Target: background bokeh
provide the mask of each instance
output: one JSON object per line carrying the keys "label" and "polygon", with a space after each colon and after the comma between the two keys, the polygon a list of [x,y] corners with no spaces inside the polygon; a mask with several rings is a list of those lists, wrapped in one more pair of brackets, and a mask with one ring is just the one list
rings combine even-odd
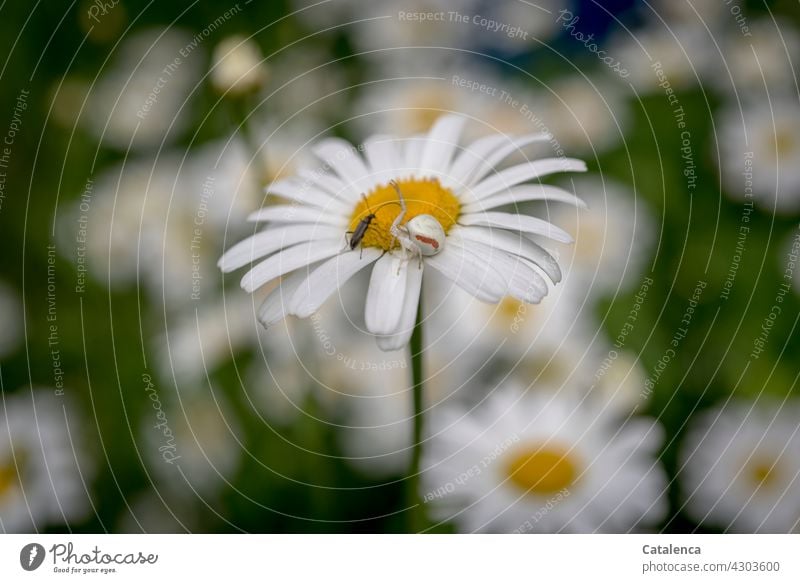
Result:
{"label": "background bokeh", "polygon": [[[160,3],[81,1],[70,3],[3,3],[0,7],[0,374],[4,415],[0,416],[0,530],[63,532],[406,532],[406,472],[411,435],[408,354],[379,352],[361,323],[365,281],[354,281],[316,317],[263,330],[254,317],[261,297],[239,290],[237,273],[223,276],[215,265],[223,251],[255,230],[244,217],[265,203],[264,186],[309,161],[312,141],[333,134],[358,143],[374,133],[410,135],[426,131],[441,112],[457,112],[470,117],[469,134],[552,132],[541,154],[584,158],[590,172],[551,180],[583,197],[589,209],[530,204],[576,237],[575,246],[553,246],[567,277],[539,306],[487,306],[435,285],[425,288],[427,401],[431,451],[486,438],[480,424],[510,428],[491,437],[492,448],[519,437],[511,427],[542,414],[550,424],[562,413],[540,403],[561,399],[604,416],[592,440],[636,436],[632,424],[649,422],[648,457],[623,480],[606,466],[608,490],[637,492],[646,473],[658,470],[657,491],[641,495],[648,519],[599,520],[627,506],[609,496],[590,520],[565,504],[545,520],[515,513],[503,519],[443,509],[436,491],[475,496],[432,457],[422,485],[432,531],[794,531],[800,520],[800,445],[797,400],[800,294],[800,107],[794,61],[800,54],[800,9],[795,1],[587,1],[379,0]],[[448,438],[436,410],[467,412],[477,425]],[[595,425],[584,410],[565,432]],[[613,456],[598,456],[594,465],[615,464]],[[507,397],[518,392],[531,397],[523,404]]]}

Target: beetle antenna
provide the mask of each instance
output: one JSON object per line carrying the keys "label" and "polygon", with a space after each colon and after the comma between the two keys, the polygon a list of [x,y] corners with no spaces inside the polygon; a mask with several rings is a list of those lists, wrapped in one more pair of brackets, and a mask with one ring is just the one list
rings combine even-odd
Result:
{"label": "beetle antenna", "polygon": [[387,201],[382,203],[376,207],[376,210],[378,210],[384,206],[394,204],[399,206],[402,208],[403,205],[398,201]]}

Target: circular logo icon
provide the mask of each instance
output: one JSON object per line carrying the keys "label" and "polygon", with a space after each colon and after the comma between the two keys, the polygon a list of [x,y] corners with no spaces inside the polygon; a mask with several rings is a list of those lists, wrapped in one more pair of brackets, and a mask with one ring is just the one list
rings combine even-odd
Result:
{"label": "circular logo icon", "polygon": [[40,567],[44,560],[46,552],[43,546],[37,543],[29,543],[23,547],[20,553],[20,563],[23,569],[27,571],[33,571]]}

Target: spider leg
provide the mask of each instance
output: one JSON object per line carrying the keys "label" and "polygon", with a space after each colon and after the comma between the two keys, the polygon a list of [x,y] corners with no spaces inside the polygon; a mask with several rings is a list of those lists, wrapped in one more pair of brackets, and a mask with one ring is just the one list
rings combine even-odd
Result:
{"label": "spider leg", "polygon": [[390,248],[393,247],[395,240],[400,238],[400,230],[399,226],[405,216],[407,209],[404,198],[396,181],[392,180],[390,183],[394,188],[398,196],[399,202],[401,207],[401,211],[394,220],[390,228],[390,231],[392,235],[392,240],[390,244]]}

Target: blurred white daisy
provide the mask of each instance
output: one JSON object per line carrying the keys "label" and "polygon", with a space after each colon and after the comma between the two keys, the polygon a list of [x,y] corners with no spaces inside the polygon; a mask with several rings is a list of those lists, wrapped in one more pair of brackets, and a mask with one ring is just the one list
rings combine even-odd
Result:
{"label": "blurred white daisy", "polygon": [[755,102],[740,109],[732,107],[722,114],[718,140],[720,151],[716,157],[727,193],[740,199],[749,192],[754,202],[765,210],[786,213],[796,212],[800,207],[800,105],[795,97]]}
{"label": "blurred white daisy", "polygon": [[728,27],[720,42],[724,58],[724,66],[711,68],[709,77],[721,91],[731,94],[736,94],[738,98],[763,100],[768,93],[774,99],[776,93],[786,92],[790,96],[795,93],[794,74],[795,67],[793,60],[800,51],[800,33],[791,22],[779,19],[775,21],[771,18],[748,22],[750,36],[744,36],[737,27]]}
{"label": "blurred white daisy", "polygon": [[382,352],[370,341],[371,347],[363,340],[357,345],[348,346],[345,351],[352,358],[353,368],[339,366],[325,375],[329,380],[333,374],[339,378],[326,383],[326,390],[340,392],[338,399],[344,422],[338,432],[338,437],[347,462],[366,474],[378,477],[405,474],[411,457],[413,413],[411,390],[408,385],[409,365],[404,351]]}
{"label": "blurred white daisy", "polygon": [[549,130],[565,148],[595,155],[618,145],[626,133],[630,118],[630,113],[620,88],[603,78],[588,78],[578,75],[553,81],[548,87],[549,93],[540,101],[541,117],[547,121]]}
{"label": "blurred white daisy", "polygon": [[[500,75],[492,68],[478,62],[418,49],[413,52],[415,58],[381,67],[367,85],[361,88],[354,109],[362,114],[352,121],[362,132],[395,135],[419,134],[430,131],[437,119],[444,113],[458,114],[477,121],[464,128],[464,141],[499,132],[510,134],[532,131],[552,133],[545,123],[544,100],[529,88],[534,83],[523,83]],[[555,151],[561,146],[555,137],[548,142]]]}
{"label": "blurred white daisy", "polygon": [[81,435],[82,423],[76,418],[74,410],[67,406],[66,396],[56,396],[52,389],[39,388],[3,394],[0,416],[0,532],[37,532],[49,525],[70,523],[84,518],[90,507],[87,482],[91,479],[93,466],[84,454],[85,450]]}
{"label": "blurred white daisy", "polygon": [[460,289],[430,286],[433,290],[425,304],[431,323],[426,332],[426,346],[432,352],[428,357],[432,376],[430,384],[445,384],[457,389],[475,386],[477,392],[482,392],[488,379],[514,374],[528,382],[547,380],[548,386],[561,387],[568,379],[588,381],[591,376],[587,348],[591,343],[591,319],[586,316],[592,306],[578,302],[574,294],[565,294],[562,286],[557,287],[538,305],[529,305],[507,295],[496,304],[485,304]]}
{"label": "blurred white daisy", "polygon": [[176,139],[186,126],[189,99],[199,81],[202,58],[187,51],[194,51],[192,34],[173,27],[168,29],[145,29],[128,36],[121,45],[111,67],[89,88],[88,99],[81,116],[81,121],[102,143],[121,150],[150,148]]}
{"label": "blurred white daisy", "polygon": [[147,491],[127,501],[130,512],[122,512],[114,532],[118,533],[133,534],[145,533],[154,534],[169,534],[199,531],[197,511],[187,504],[187,497],[163,491],[157,492]]}
{"label": "blurred white daisy", "polygon": [[550,138],[542,133],[512,137],[496,134],[470,144],[455,156],[464,119],[456,116],[443,116],[427,135],[401,140],[383,136],[371,137],[364,145],[366,160],[348,142],[330,137],[315,145],[314,151],[334,173],[317,170],[300,171],[298,178],[275,181],[268,190],[291,203],[267,205],[250,216],[251,221],[271,223],[266,229],[228,249],[218,264],[226,273],[265,257],[243,277],[241,285],[249,293],[276,279],[286,276],[262,304],[258,317],[266,327],[282,320],[287,314],[307,318],[359,271],[374,264],[365,303],[365,324],[383,350],[396,350],[407,344],[414,328],[424,268],[432,269],[483,301],[496,302],[509,295],[527,303],[538,303],[549,289],[539,270],[555,283],[561,276],[555,259],[529,237],[538,235],[568,244],[572,238],[557,226],[538,218],[492,210],[507,204],[531,200],[547,200],[578,204],[573,194],[553,186],[524,183],[557,172],[586,170],[583,161],[566,158],[543,158],[492,172],[504,159],[526,145]]}
{"label": "blurred white daisy", "polygon": [[612,406],[626,414],[645,403],[641,394],[646,375],[640,360],[632,353],[610,344],[594,314],[595,305],[586,294],[580,297],[563,286],[559,286],[538,305],[526,305],[512,298],[505,298],[497,305],[485,305],[458,289],[452,289],[443,297],[427,297],[425,302],[432,324],[426,329],[427,365],[431,375],[426,384],[427,389],[444,385],[448,390],[439,392],[446,395],[456,392],[471,400],[483,398],[487,384],[500,379],[510,378],[531,385],[533,390],[558,390],[581,397],[588,394],[597,404]]}
{"label": "blurred white daisy", "polygon": [[352,40],[367,58],[383,63],[404,58],[401,51],[391,49],[399,47],[430,46],[481,49],[496,49],[511,53],[518,53],[533,48],[552,37],[559,27],[556,21],[559,9],[566,5],[566,0],[539,0],[535,2],[485,2],[481,0],[467,0],[454,4],[452,0],[407,0],[401,4],[388,0],[377,0],[366,4],[355,0],[335,0],[321,4],[308,0],[294,0],[297,16],[315,28],[339,27],[343,30],[352,30]]}
{"label": "blurred white daisy", "polygon": [[242,221],[261,199],[257,169],[239,142],[211,142],[184,154],[171,150],[155,159],[130,160],[102,171],[94,181],[86,201],[77,200],[72,210],[59,218],[59,239],[65,249],[76,250],[80,227],[84,227],[88,277],[115,286],[131,285],[139,280],[157,302],[166,302],[171,309],[181,309],[215,291],[216,261],[224,234]]}
{"label": "blurred white daisy", "polygon": [[653,19],[652,9],[670,24],[682,23],[713,28],[719,24],[722,16],[726,10],[726,3],[715,0],[694,0],[693,2],[669,0],[653,0],[648,4],[642,6],[644,16]]}
{"label": "blurred white daisy", "polygon": [[17,292],[0,279],[0,322],[2,322],[0,329],[0,359],[10,355],[15,351],[20,344],[23,337],[23,308],[21,300]]}
{"label": "blurred white daisy", "polygon": [[566,181],[561,185],[573,189],[577,196],[586,202],[592,212],[580,212],[557,205],[547,205],[547,218],[563,227],[576,240],[573,246],[563,248],[558,258],[565,274],[563,286],[580,297],[613,293],[627,288],[638,279],[646,268],[657,239],[657,228],[649,205],[629,187],[602,177],[587,176]]}
{"label": "blurred white daisy", "polygon": [[181,392],[179,400],[155,386],[147,391],[153,407],[145,416],[142,423],[143,455],[159,489],[163,488],[172,493],[189,493],[190,498],[214,494],[232,479],[234,473],[238,467],[243,447],[238,419],[220,394],[207,390]]}
{"label": "blurred white daisy", "polygon": [[423,463],[423,500],[432,505],[440,519],[453,521],[462,532],[626,532],[654,527],[666,513],[666,475],[655,457],[662,440],[661,426],[643,419],[632,419],[623,425],[611,409],[599,410],[561,393],[538,392],[526,394],[519,390],[498,389],[472,412],[448,408],[433,414],[429,424],[430,441]]}
{"label": "blurred white daisy", "polygon": [[252,39],[241,35],[233,35],[223,40],[215,47],[212,57],[213,64],[210,73],[212,83],[216,90],[224,94],[241,95],[255,92],[262,88],[268,78],[268,70],[259,47]]}
{"label": "blurred white daisy", "polygon": [[596,380],[592,397],[598,401],[607,403],[621,411],[626,413],[637,410],[646,404],[646,396],[643,392],[647,378],[647,373],[640,358],[629,350],[611,349],[602,354],[603,358],[598,362],[595,370]]}
{"label": "blurred white daisy", "polygon": [[680,476],[687,501],[686,509],[698,523],[710,523],[729,531],[747,533],[762,532],[795,533],[800,525],[800,432],[797,421],[800,416],[800,405],[796,400],[781,404],[734,401],[705,413],[693,422],[683,444]]}
{"label": "blurred white daisy", "polygon": [[[275,120],[281,120],[281,130],[269,139],[296,142],[300,139],[313,138],[320,128],[329,127],[331,119],[340,119],[342,111],[351,108],[350,93],[342,89],[351,86],[341,65],[331,53],[307,45],[291,47],[269,57],[270,81],[267,91],[261,92],[265,100],[263,106],[258,112],[266,115],[268,125]],[[298,124],[302,129],[314,131],[297,131]],[[293,132],[288,131],[287,125],[294,128]]]}
{"label": "blurred white daisy", "polygon": [[158,370],[163,378],[174,378],[180,388],[186,384],[188,388],[205,379],[224,363],[232,359],[238,352],[254,345],[258,327],[253,324],[253,306],[249,298],[238,297],[223,303],[218,297],[212,301],[196,303],[194,310],[181,311],[166,321],[166,328],[155,343],[156,351],[155,358]]}
{"label": "blurred white daisy", "polygon": [[654,24],[647,28],[633,31],[623,30],[611,42],[608,53],[618,59],[629,74],[625,79],[641,92],[663,91],[659,85],[665,81],[675,90],[690,89],[706,78],[706,74],[719,59],[708,47],[714,43],[710,33],[702,26],[679,24],[672,26]]}

